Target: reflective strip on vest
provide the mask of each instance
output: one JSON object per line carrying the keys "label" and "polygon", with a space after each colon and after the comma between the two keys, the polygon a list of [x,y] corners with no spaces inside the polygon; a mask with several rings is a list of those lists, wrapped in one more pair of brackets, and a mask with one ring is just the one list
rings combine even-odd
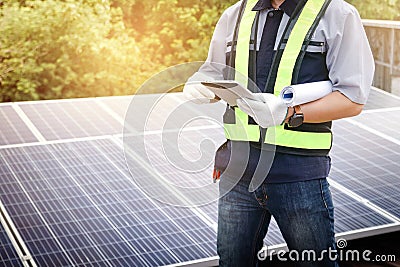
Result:
{"label": "reflective strip on vest", "polygon": [[[248,0],[246,4],[245,9],[240,24],[236,49],[236,61],[241,62],[247,62],[247,64],[238,64],[235,69],[235,80],[246,87],[248,84],[248,66],[252,26],[257,12],[252,11],[253,5],[254,7],[259,0]],[[258,125],[248,125],[248,115],[237,107],[235,109],[235,124],[224,124],[224,131],[227,139],[238,141],[247,141],[258,142],[260,138],[260,130]]]}
{"label": "reflective strip on vest", "polygon": [[285,130],[282,125],[276,127],[268,129],[266,134],[265,143],[280,146],[305,149],[325,149],[330,150],[332,143],[332,133],[328,132],[327,133],[313,132],[305,132]]}
{"label": "reflective strip on vest", "polygon": [[238,108],[235,108],[235,124],[224,124],[224,129],[226,138],[230,140],[241,141],[245,141],[258,142],[260,138],[260,129],[258,125],[248,125],[248,115]]}
{"label": "reflective strip on vest", "polygon": [[276,81],[274,87],[274,95],[279,96],[282,89],[287,86],[291,85],[292,77],[294,68],[298,55],[301,50],[302,45],[307,33],[311,27],[314,21],[322,7],[325,1],[326,0],[309,0],[305,5],[301,13],[290,34],[285,48],[280,61]]}
{"label": "reflective strip on vest", "polygon": [[246,87],[247,87],[248,83],[248,65],[249,59],[250,43],[252,27],[254,21],[256,16],[256,12],[251,10],[259,0],[248,0],[246,4],[245,8],[240,24],[236,49],[236,57],[235,61],[239,63],[235,67],[235,80]]}

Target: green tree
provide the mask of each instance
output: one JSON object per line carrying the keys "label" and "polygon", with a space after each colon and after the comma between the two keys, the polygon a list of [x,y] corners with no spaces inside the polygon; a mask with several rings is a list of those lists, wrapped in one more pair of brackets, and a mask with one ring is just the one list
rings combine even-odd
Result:
{"label": "green tree", "polygon": [[355,6],[358,10],[362,18],[369,19],[396,20],[394,19],[400,20],[400,0],[349,0],[348,2]]}
{"label": "green tree", "polygon": [[[205,60],[214,26],[224,10],[238,0],[204,0],[200,1],[184,0],[59,0],[0,0],[0,101],[10,101],[108,95],[131,94],[149,77],[170,66],[182,63]],[[380,19],[400,19],[400,0],[348,0],[351,4],[355,5],[363,18]],[[155,86],[148,93],[157,91]]]}
{"label": "green tree", "polygon": [[200,60],[204,60],[207,54],[208,47],[215,24],[224,10],[237,1],[233,0],[226,1],[212,0],[198,1],[176,0],[143,1],[131,0],[113,0],[112,5],[123,10],[125,26],[134,29],[135,37],[141,43],[143,51],[152,55],[152,60],[163,66],[169,66],[185,62]]}
{"label": "green tree", "polygon": [[0,101],[10,101],[95,96],[131,93],[138,84],[144,80],[139,61],[143,60],[143,56],[134,40],[125,30],[123,23],[112,22],[123,15],[114,10],[116,14],[106,5],[92,2],[74,1],[63,2],[52,0],[46,1],[27,1],[22,6],[18,3],[7,3],[1,8],[0,27]]}

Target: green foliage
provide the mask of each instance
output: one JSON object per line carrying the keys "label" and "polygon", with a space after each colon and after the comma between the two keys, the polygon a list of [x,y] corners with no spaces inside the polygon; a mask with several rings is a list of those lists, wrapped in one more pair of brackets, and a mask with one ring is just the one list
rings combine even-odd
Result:
{"label": "green foliage", "polygon": [[[127,28],[134,29],[135,37],[141,44],[141,49],[145,54],[152,55],[152,62],[163,68],[182,63],[202,60],[206,59],[209,44],[214,27],[220,16],[225,9],[238,0],[231,0],[226,1],[214,0],[193,1],[185,0],[167,0],[149,1],[127,0],[114,0],[112,5],[121,9],[124,15],[123,20]],[[161,69],[155,68],[153,73]]]}
{"label": "green foliage", "polygon": [[362,18],[369,19],[395,20],[400,20],[400,0],[349,0],[348,2],[353,5],[357,8]]}
{"label": "green foliage", "polygon": [[[186,0],[48,0],[0,0],[0,101],[11,101],[130,94],[134,93],[147,78],[170,66],[182,63],[205,60],[214,26],[223,11],[238,0],[204,0],[200,1]],[[384,19],[400,19],[400,0],[348,0],[351,4],[355,5],[363,18]],[[157,85],[147,91],[156,92]]]}
{"label": "green foliage", "polygon": [[127,34],[122,23],[112,23],[112,13],[107,5],[95,4],[86,2],[71,1],[63,2],[51,0],[47,1],[26,1],[24,7],[16,3],[8,4],[2,8],[2,13],[0,23],[0,71],[1,101],[10,101],[94,96],[124,93],[130,93],[137,83],[142,80],[140,66],[137,62],[140,54],[139,49],[133,38]]}

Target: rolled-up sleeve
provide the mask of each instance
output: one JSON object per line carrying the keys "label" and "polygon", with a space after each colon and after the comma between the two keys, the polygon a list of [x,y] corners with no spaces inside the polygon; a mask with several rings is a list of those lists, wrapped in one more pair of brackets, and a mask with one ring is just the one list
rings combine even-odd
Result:
{"label": "rolled-up sleeve", "polygon": [[367,100],[372,83],[374,72],[374,59],[362,23],[361,19],[356,9],[348,4],[343,4],[344,12],[336,14],[337,18],[333,18],[327,23],[330,23],[327,39],[328,48],[326,61],[329,72],[329,77],[333,84],[333,90],[340,92],[352,101],[361,104],[365,104]]}

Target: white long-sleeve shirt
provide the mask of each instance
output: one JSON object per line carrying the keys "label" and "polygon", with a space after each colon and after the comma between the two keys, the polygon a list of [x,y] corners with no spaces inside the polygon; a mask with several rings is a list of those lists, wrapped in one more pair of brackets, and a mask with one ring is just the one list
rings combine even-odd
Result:
{"label": "white long-sleeve shirt", "polygon": [[[352,101],[361,104],[365,104],[367,100],[373,78],[374,70],[374,61],[370,47],[359,15],[357,11],[353,6],[342,0],[332,0],[324,15],[319,23],[311,41],[322,42],[325,44],[321,47],[308,46],[307,52],[326,52],[326,65],[329,72],[329,78],[333,84],[333,91],[339,91]],[[237,18],[240,9],[241,1],[227,9],[222,15],[217,24],[212,38],[206,63],[189,80],[198,80],[206,77],[213,79],[223,79],[223,74],[218,65],[219,64],[226,65],[226,53],[230,51]],[[262,32],[265,23],[267,14],[269,10],[265,9],[260,12],[260,16],[258,28],[258,36],[262,36]],[[276,40],[275,49],[276,50],[283,31],[289,18],[287,14],[284,14],[278,32]],[[259,49],[261,38],[258,38],[256,49]],[[206,64],[211,62],[218,64]]]}

